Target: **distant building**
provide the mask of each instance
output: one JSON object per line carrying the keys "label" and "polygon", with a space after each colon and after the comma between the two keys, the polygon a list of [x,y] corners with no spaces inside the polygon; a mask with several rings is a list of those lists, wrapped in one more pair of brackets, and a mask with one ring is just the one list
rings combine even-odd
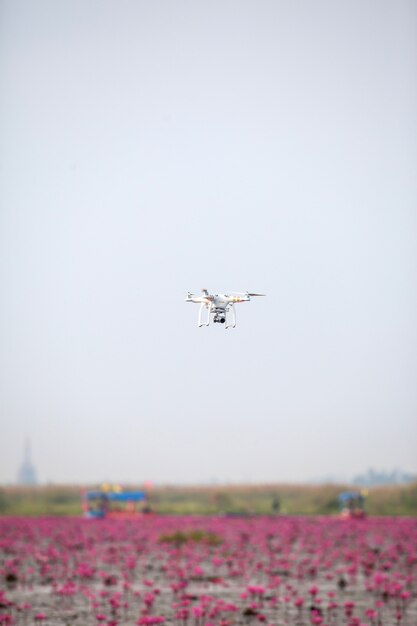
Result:
{"label": "distant building", "polygon": [[31,454],[30,445],[29,441],[26,441],[23,461],[19,469],[18,474],[18,484],[21,485],[28,485],[28,486],[37,484],[37,479],[36,470],[31,460]]}
{"label": "distant building", "polygon": [[371,468],[364,474],[357,476],[352,480],[353,484],[362,487],[384,486],[395,485],[405,485],[417,481],[417,475],[409,473],[399,469],[395,469],[391,471],[377,471]]}

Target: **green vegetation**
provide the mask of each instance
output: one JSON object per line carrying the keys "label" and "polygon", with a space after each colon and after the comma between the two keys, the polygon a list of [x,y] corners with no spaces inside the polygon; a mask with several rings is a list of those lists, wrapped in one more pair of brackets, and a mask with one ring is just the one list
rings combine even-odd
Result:
{"label": "green vegetation", "polygon": [[81,515],[81,491],[80,487],[65,486],[46,486],[44,487],[4,487],[0,488],[0,515],[28,516]]}
{"label": "green vegetation", "polygon": [[205,543],[213,546],[220,545],[223,541],[219,536],[214,533],[201,530],[192,530],[187,532],[179,531],[174,533],[161,535],[159,541],[162,543],[172,543],[177,546],[187,543]]}
{"label": "green vegetation", "polygon": [[[149,501],[153,511],[162,514],[246,514],[319,515],[336,514],[338,510],[338,493],[350,487],[346,485],[236,485],[189,487],[155,487],[149,495]],[[78,486],[44,486],[40,487],[0,487],[0,515],[43,516],[54,515],[81,515],[81,494],[84,489]],[[365,510],[370,515],[404,515],[417,516],[417,482],[408,485],[371,488],[365,500]],[[140,490],[143,486],[131,486]]]}

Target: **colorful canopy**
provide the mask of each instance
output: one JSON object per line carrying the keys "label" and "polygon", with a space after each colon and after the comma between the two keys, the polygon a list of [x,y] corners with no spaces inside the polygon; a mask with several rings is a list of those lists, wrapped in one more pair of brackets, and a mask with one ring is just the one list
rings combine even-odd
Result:
{"label": "colorful canopy", "polygon": [[342,502],[353,500],[359,500],[357,501],[363,500],[363,498],[362,494],[358,492],[346,491],[341,493],[340,493],[338,497],[339,501]]}
{"label": "colorful canopy", "polygon": [[92,491],[86,493],[86,500],[98,500],[100,499],[109,501],[126,502],[138,502],[147,498],[145,492],[138,491],[130,492],[110,492]]}

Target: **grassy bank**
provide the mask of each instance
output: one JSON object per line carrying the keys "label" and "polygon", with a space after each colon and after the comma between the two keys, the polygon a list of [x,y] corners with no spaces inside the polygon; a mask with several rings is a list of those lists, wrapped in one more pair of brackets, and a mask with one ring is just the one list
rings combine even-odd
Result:
{"label": "grassy bank", "polygon": [[[150,503],[155,512],[165,514],[216,514],[220,513],[269,514],[273,513],[273,503],[279,501],[279,513],[289,515],[310,515],[335,514],[338,510],[337,494],[350,487],[346,485],[296,485],[273,484],[269,485],[236,485],[188,487],[161,486],[153,488],[150,494]],[[81,515],[81,493],[83,488],[79,486],[42,486],[38,487],[0,487],[0,515]],[[369,492],[365,502],[366,511],[370,515],[417,515],[417,482],[410,485],[373,488]]]}

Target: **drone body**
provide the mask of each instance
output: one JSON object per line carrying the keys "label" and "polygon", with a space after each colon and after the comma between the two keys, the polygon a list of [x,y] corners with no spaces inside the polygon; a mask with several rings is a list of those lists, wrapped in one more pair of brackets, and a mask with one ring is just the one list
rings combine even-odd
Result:
{"label": "drone body", "polygon": [[[224,324],[226,329],[236,327],[236,316],[234,306],[236,303],[247,302],[254,296],[261,296],[266,295],[246,292],[237,294],[209,294],[207,289],[202,289],[202,296],[188,293],[186,301],[200,304],[198,320],[198,326],[209,326],[212,315],[213,317],[213,323],[219,323]],[[203,313],[206,313],[205,320],[203,320]]]}

